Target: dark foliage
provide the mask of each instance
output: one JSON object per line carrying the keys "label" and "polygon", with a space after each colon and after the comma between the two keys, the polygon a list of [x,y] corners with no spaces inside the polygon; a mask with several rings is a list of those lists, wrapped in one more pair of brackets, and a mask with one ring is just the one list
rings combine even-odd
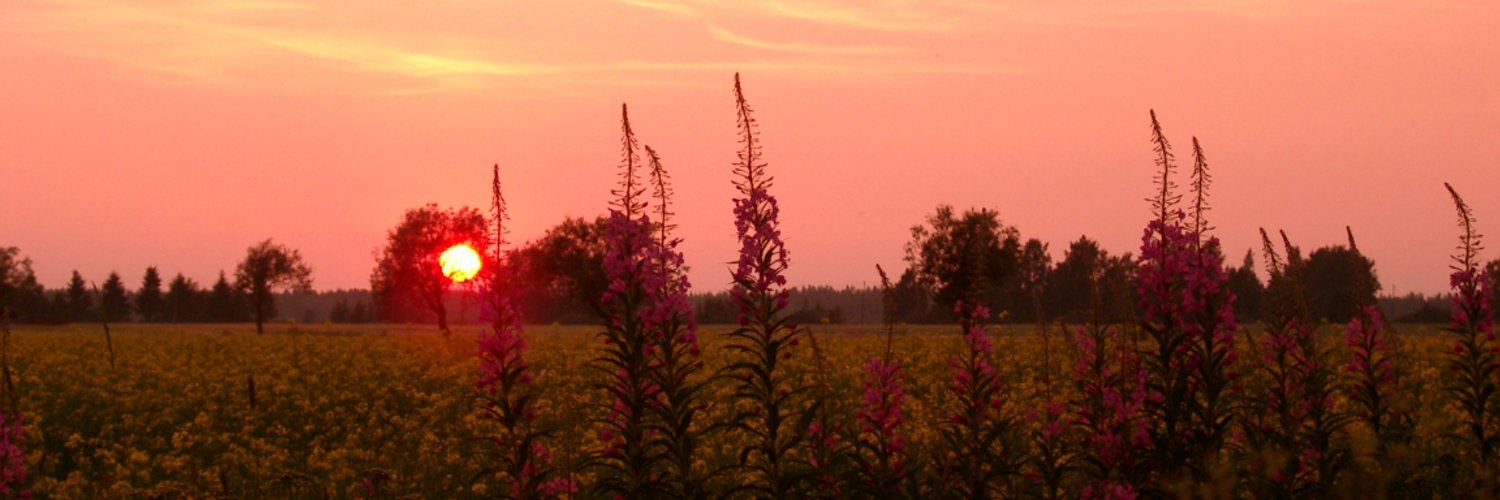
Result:
{"label": "dark foliage", "polygon": [[304,263],[298,251],[275,243],[268,239],[247,249],[246,257],[236,268],[235,287],[248,298],[257,328],[257,333],[263,333],[263,323],[276,315],[273,291],[309,291],[311,287],[311,268]]}
{"label": "dark foliage", "polygon": [[1360,304],[1373,302],[1380,285],[1374,270],[1374,263],[1356,250],[1345,246],[1330,246],[1317,249],[1308,256],[1303,271],[1304,287],[1307,292],[1308,306],[1313,317],[1335,323],[1347,323],[1357,311]]}
{"label": "dark foliage", "polygon": [[135,297],[135,309],[141,322],[161,322],[165,320],[165,304],[162,291],[162,279],[156,267],[152,266],[147,268],[143,277],[142,284]]}
{"label": "dark foliage", "polygon": [[998,212],[985,208],[967,210],[960,217],[949,205],[940,205],[925,222],[912,228],[912,238],[906,245],[906,260],[915,273],[915,282],[930,292],[933,301],[949,320],[955,303],[964,297],[975,296],[980,303],[995,310],[1016,310],[1006,291],[1018,283],[1021,254],[1021,243],[1018,229],[1001,223]]}
{"label": "dark foliage", "polygon": [[122,280],[118,273],[112,271],[100,290],[100,309],[106,321],[114,323],[126,321],[131,317],[129,300]]}
{"label": "dark foliage", "polygon": [[441,253],[454,245],[467,244],[482,256],[487,252],[486,220],[479,211],[469,207],[443,210],[433,203],[406,212],[396,227],[388,232],[386,244],[376,255],[376,264],[371,276],[371,288],[380,317],[388,321],[436,320],[440,331],[448,332],[448,309],[444,299],[453,281],[444,275],[438,260]]}

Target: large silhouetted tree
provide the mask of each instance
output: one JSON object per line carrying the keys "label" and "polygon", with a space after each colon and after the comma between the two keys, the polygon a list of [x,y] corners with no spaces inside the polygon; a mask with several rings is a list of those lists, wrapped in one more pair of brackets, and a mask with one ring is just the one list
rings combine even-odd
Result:
{"label": "large silhouetted tree", "polygon": [[1085,321],[1091,317],[1090,313],[1097,293],[1096,282],[1102,273],[1107,255],[1096,242],[1083,235],[1078,240],[1071,243],[1065,252],[1062,260],[1055,266],[1046,291],[1046,306],[1053,318],[1064,321],[1077,322]]}
{"label": "large silhouetted tree", "polygon": [[142,322],[161,322],[164,318],[164,303],[162,293],[162,281],[158,269],[154,266],[150,266],[146,270],[142,280],[142,284],[135,297],[136,309]]}
{"label": "large silhouetted tree", "polygon": [[377,305],[387,319],[407,318],[413,309],[425,308],[435,315],[439,327],[445,334],[449,332],[444,298],[452,282],[443,274],[438,258],[443,251],[457,244],[468,244],[483,256],[487,250],[488,233],[485,218],[478,210],[468,207],[444,210],[432,203],[419,208],[407,211],[398,225],[388,233],[386,246],[377,254],[377,261],[371,277],[371,288]]}
{"label": "large silhouetted tree", "polygon": [[[944,311],[951,311],[956,301],[979,301],[989,306],[1011,306],[1005,298],[1006,287],[1017,278],[1021,249],[1018,229],[1001,223],[998,212],[988,209],[970,209],[958,217],[951,206],[941,205],[925,222],[912,228],[912,238],[906,247],[906,259],[915,271],[916,281],[931,291],[934,302]],[[1009,307],[995,307],[999,310]]]}
{"label": "large silhouetted tree", "polygon": [[1011,318],[1023,322],[1046,322],[1050,312],[1044,307],[1044,294],[1049,285],[1052,263],[1047,244],[1033,238],[1027,240],[1018,253],[1018,266],[1016,279],[1010,280],[1007,287]]}
{"label": "large silhouetted tree", "polygon": [[1306,290],[1308,303],[1313,317],[1340,324],[1348,322],[1362,304],[1374,303],[1376,293],[1381,288],[1372,261],[1355,250],[1345,246],[1330,246],[1316,249],[1306,258],[1302,277]]}
{"label": "large silhouetted tree", "polygon": [[569,218],[550,229],[540,238],[511,253],[510,266],[507,270],[520,285],[517,299],[523,312],[529,320],[542,322],[565,321],[572,322],[597,320],[598,303],[608,284],[604,272],[604,253],[603,238],[605,218],[599,217],[591,221],[580,218]]}
{"label": "large silhouetted tree", "polygon": [[276,314],[273,293],[279,291],[311,291],[311,268],[304,263],[298,251],[275,243],[270,238],[249,248],[245,258],[236,269],[235,286],[249,298],[258,333],[263,334],[263,322]]}

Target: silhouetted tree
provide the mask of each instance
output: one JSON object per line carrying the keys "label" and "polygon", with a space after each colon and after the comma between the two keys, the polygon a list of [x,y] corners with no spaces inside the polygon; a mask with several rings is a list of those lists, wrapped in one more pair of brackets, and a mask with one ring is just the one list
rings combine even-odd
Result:
{"label": "silhouetted tree", "polygon": [[156,266],[151,266],[146,269],[141,286],[135,297],[136,309],[141,322],[161,322],[164,318],[164,303],[162,293],[162,280]]}
{"label": "silhouetted tree", "polygon": [[274,243],[270,238],[247,249],[246,258],[237,266],[235,285],[249,299],[258,334],[263,334],[263,322],[276,315],[273,294],[277,291],[311,291],[311,269],[303,262],[299,252]]}
{"label": "silhouetted tree", "polygon": [[737,324],[738,309],[726,292],[699,296],[695,302],[694,308],[699,324]]}
{"label": "silhouetted tree", "polygon": [[1047,287],[1052,268],[1052,264],[1047,245],[1039,240],[1031,238],[1020,248],[1017,279],[1011,280],[1009,288],[1012,320],[1023,322],[1033,322],[1046,321],[1046,309],[1044,305],[1044,294]]}
{"label": "silhouetted tree", "polygon": [[66,294],[69,320],[75,322],[92,321],[93,299],[88,290],[87,284],[78,271],[74,270],[66,290]]}
{"label": "silhouetted tree", "polygon": [[1128,252],[1119,256],[1110,256],[1105,254],[1103,269],[1096,284],[1098,296],[1095,306],[1099,315],[1098,321],[1106,323],[1129,324],[1135,323],[1138,316],[1138,304],[1136,296],[1136,287],[1138,264],[1133,254]]}
{"label": "silhouetted tree", "polygon": [[[511,253],[507,269],[520,284],[518,298],[523,313],[529,320],[539,322],[590,322],[598,320],[598,303],[607,286],[603,263],[604,253],[603,237],[606,218],[598,217],[591,221],[580,218],[568,218],[549,230],[540,238]],[[713,322],[700,316],[699,321]]]}
{"label": "silhouetted tree", "polygon": [[1236,298],[1234,305],[1234,309],[1237,322],[1246,323],[1253,322],[1261,319],[1261,309],[1265,287],[1259,279],[1255,271],[1255,265],[1252,250],[1248,250],[1240,267],[1226,269],[1227,279],[1226,285]]}
{"label": "silhouetted tree", "polygon": [[71,321],[71,310],[66,293],[62,290],[55,290],[47,292],[50,299],[50,304],[48,308],[48,323],[62,324]]}
{"label": "silhouetted tree", "polygon": [[1065,252],[1062,260],[1055,267],[1049,280],[1045,303],[1051,315],[1056,319],[1072,322],[1083,322],[1091,318],[1091,309],[1096,292],[1096,283],[1103,274],[1107,254],[1097,243],[1084,235],[1077,240],[1071,243]]}
{"label": "silhouetted tree", "polygon": [[0,247],[0,311],[8,310],[12,320],[31,323],[54,322],[55,318],[43,287],[36,279],[30,258],[22,258],[17,247]]}
{"label": "silhouetted tree", "polygon": [[1045,308],[1050,318],[1074,323],[1095,322],[1102,324],[1133,322],[1135,307],[1135,260],[1130,252],[1120,256],[1112,256],[1095,241],[1081,235],[1078,240],[1072,242],[1050,274],[1044,296]]}
{"label": "silhouetted tree", "polygon": [[334,306],[329,313],[329,321],[333,323],[349,323],[349,308],[347,301],[340,299]]}
{"label": "silhouetted tree", "polygon": [[165,299],[167,320],[174,323],[201,320],[203,316],[202,306],[201,305],[203,292],[195,281],[186,278],[179,272],[169,284]]}
{"label": "silhouetted tree", "polygon": [[408,210],[395,228],[388,232],[386,246],[377,253],[377,262],[371,276],[372,293],[383,316],[390,319],[410,318],[414,310],[426,309],[435,315],[439,327],[446,335],[449,331],[444,297],[453,282],[443,274],[438,261],[440,254],[454,245],[467,244],[483,256],[487,250],[488,240],[485,218],[478,210],[468,207],[444,210],[432,203],[419,208]]}
{"label": "silhouetted tree", "polygon": [[216,322],[242,322],[248,319],[246,304],[242,293],[233,286],[227,279],[225,273],[221,271],[218,279],[213,286],[209,294],[206,315],[208,320]]}
{"label": "silhouetted tree", "polygon": [[117,272],[111,272],[100,290],[100,310],[107,321],[116,323],[125,321],[130,318],[130,304],[127,292],[121,278]]}
{"label": "silhouetted tree", "polygon": [[897,323],[912,323],[929,321],[932,315],[930,294],[927,289],[918,282],[915,269],[907,268],[902,274],[893,287],[892,292],[895,305],[893,321]]}
{"label": "silhouetted tree", "polygon": [[16,314],[19,290],[28,275],[32,274],[30,258],[21,258],[17,247],[0,247],[0,310],[9,311],[12,315]]}
{"label": "silhouetted tree", "polygon": [[1374,303],[1376,292],[1381,288],[1372,261],[1355,250],[1344,246],[1330,246],[1317,249],[1309,255],[1302,269],[1302,276],[1312,317],[1336,323],[1347,323],[1361,304]]}
{"label": "silhouetted tree", "polygon": [[941,204],[925,223],[912,227],[912,239],[906,246],[906,259],[914,270],[916,283],[931,292],[932,299],[945,317],[951,318],[953,306],[958,300],[977,301],[999,310],[1014,309],[1004,297],[1007,285],[1017,277],[1021,248],[1018,229],[1001,223],[998,212],[988,209],[971,209],[956,217],[951,206]]}
{"label": "silhouetted tree", "polygon": [[366,301],[356,301],[349,311],[349,322],[358,323],[370,323],[376,320],[374,309],[365,302]]}

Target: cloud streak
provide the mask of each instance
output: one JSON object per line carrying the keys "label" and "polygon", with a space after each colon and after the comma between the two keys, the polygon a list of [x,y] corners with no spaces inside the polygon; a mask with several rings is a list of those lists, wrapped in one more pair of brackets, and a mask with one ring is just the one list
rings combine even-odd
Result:
{"label": "cloud streak", "polygon": [[[902,43],[831,43],[766,38],[727,28],[712,19],[720,17],[746,18],[752,31],[764,31],[778,16],[890,30],[942,29],[950,25],[896,3],[864,14],[855,9],[819,4],[794,5],[777,1],[752,7],[708,1],[650,0],[616,0],[620,6],[677,14],[678,19],[660,21],[676,28],[661,33],[667,50],[639,52],[595,43],[587,53],[558,54],[530,48],[575,42],[564,33],[534,32],[531,38],[507,38],[505,32],[407,30],[403,24],[350,23],[346,13],[294,2],[254,0],[151,7],[86,0],[31,4],[0,24],[0,31],[39,50],[87,57],[196,85],[303,85],[312,80],[349,91],[395,94],[472,90],[548,80],[573,85],[627,78],[637,82],[643,73],[752,70],[771,72],[786,71],[812,76],[878,72],[923,74],[1011,72],[991,64],[915,57],[927,51]],[[865,35],[799,30],[814,39],[872,38]],[[718,50],[680,50],[676,47],[713,47],[712,42],[754,50],[740,54]],[[286,78],[268,77],[281,72]]]}
{"label": "cloud streak", "polygon": [[709,30],[713,37],[718,40],[752,48],[801,54],[826,55],[889,55],[910,53],[910,50],[897,47],[869,45],[825,45],[797,42],[773,42],[742,35],[716,25],[710,25]]}

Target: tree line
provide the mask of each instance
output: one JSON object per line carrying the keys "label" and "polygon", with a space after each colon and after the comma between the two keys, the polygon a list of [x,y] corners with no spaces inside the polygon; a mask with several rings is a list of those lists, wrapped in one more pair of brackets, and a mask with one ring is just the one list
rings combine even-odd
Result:
{"label": "tree line", "polygon": [[179,273],[165,285],[158,266],[147,267],[135,292],[131,292],[120,274],[112,271],[100,286],[87,280],[75,269],[65,288],[48,290],[37,280],[30,257],[23,257],[17,247],[0,247],[0,312],[16,323],[56,324],[72,322],[117,322],[135,321],[151,323],[210,322],[255,322],[261,332],[263,323],[277,316],[275,296],[278,292],[311,291],[311,269],[302,259],[299,252],[268,239],[248,248],[245,258],[237,265],[232,282],[223,270],[214,284],[207,288]]}
{"label": "tree line", "polygon": [[[304,322],[373,323],[476,322],[481,314],[470,288],[457,288],[436,269],[436,255],[451,244],[482,241],[483,217],[474,209],[446,210],[429,205],[408,211],[377,258],[369,292],[356,290],[317,293],[310,290],[310,270],[294,251],[266,241],[251,248],[232,276],[221,271],[213,285],[205,286],[179,273],[166,281],[158,266],[147,267],[134,289],[115,271],[97,286],[75,270],[63,288],[47,289],[35,278],[31,260],[14,247],[0,247],[0,302],[15,323],[58,324],[71,322],[230,323],[292,319]],[[997,211],[977,207],[960,212],[944,204],[911,229],[911,239],[904,245],[906,269],[893,284],[892,320],[901,323],[952,323],[954,302],[960,292],[981,284],[986,293],[980,300],[995,311],[1005,311],[1004,322],[1128,322],[1139,316],[1134,298],[1135,258],[1131,253],[1113,254],[1085,235],[1070,243],[1054,263],[1047,243],[1034,238],[1023,239],[1019,228],[1005,224]],[[528,323],[592,324],[598,321],[598,299],[605,291],[603,235],[605,219],[566,218],[531,242],[508,250],[507,280],[517,284],[516,307]],[[1314,318],[1346,323],[1362,299],[1376,296],[1381,288],[1373,261],[1357,251],[1351,230],[1348,244],[1316,248],[1305,258],[1305,286]],[[800,324],[877,323],[886,319],[879,287],[797,287],[792,318]],[[1227,286],[1238,297],[1233,307],[1237,321],[1246,323],[1265,320],[1265,284],[1255,272],[1255,255],[1247,250],[1240,265],[1227,267]],[[1379,305],[1394,322],[1441,323],[1450,315],[1446,296],[1380,296]],[[734,324],[737,314],[728,292],[694,293],[690,298],[701,323]],[[262,284],[262,297],[257,299],[255,275],[281,274],[282,282]],[[1491,276],[1500,276],[1500,258],[1487,264]]]}
{"label": "tree line", "polygon": [[[997,211],[978,207],[961,212],[943,204],[911,230],[911,239],[904,245],[906,268],[892,286],[891,318],[885,316],[881,289],[873,287],[799,287],[790,309],[796,323],[877,323],[888,319],[900,323],[953,323],[955,301],[968,290],[985,290],[977,300],[994,311],[1004,311],[1003,322],[1129,323],[1139,317],[1135,286],[1138,260],[1131,253],[1113,254],[1085,235],[1069,243],[1055,263],[1047,243],[1034,238],[1023,239],[1020,229],[1004,223]],[[391,322],[447,322],[457,303],[467,303],[468,288],[449,295],[450,282],[442,277],[433,256],[457,242],[483,245],[484,218],[475,208],[443,209],[429,205],[409,211],[390,234],[372,275],[372,291],[376,318]],[[567,218],[531,242],[504,251],[509,264],[502,279],[516,286],[515,306],[527,323],[598,323],[600,300],[606,289],[604,235],[606,218]],[[1303,284],[1314,319],[1346,323],[1364,302],[1376,299],[1381,287],[1373,261],[1359,252],[1350,229],[1347,244],[1319,247],[1305,256]],[[1239,265],[1226,267],[1227,287],[1236,295],[1235,320],[1246,323],[1266,320],[1269,311],[1264,297],[1268,285],[1257,275],[1255,254],[1248,249]],[[1388,317],[1399,322],[1442,322],[1448,317],[1446,299],[1411,295],[1378,298]],[[733,324],[739,315],[728,292],[694,293],[691,298],[698,321],[707,324]],[[460,314],[457,321],[472,322],[478,313]],[[1487,265],[1500,277],[1500,258]],[[1288,250],[1301,255],[1302,249],[1291,245]]]}

